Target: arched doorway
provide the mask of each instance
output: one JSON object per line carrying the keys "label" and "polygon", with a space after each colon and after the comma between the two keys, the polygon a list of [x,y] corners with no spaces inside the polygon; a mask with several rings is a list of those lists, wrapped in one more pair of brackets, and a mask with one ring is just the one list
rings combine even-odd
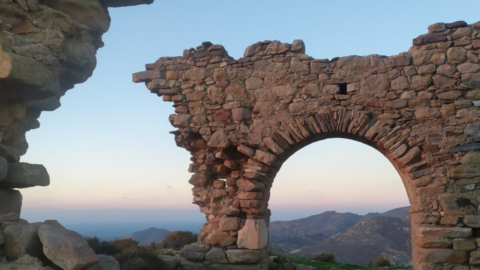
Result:
{"label": "arched doorway", "polygon": [[379,256],[386,258],[394,265],[411,265],[411,248],[410,217],[408,213],[410,206],[403,183],[392,164],[379,152],[370,146],[347,139],[326,139],[311,144],[297,151],[283,164],[272,185],[268,207],[271,213],[269,226],[269,250],[271,254],[278,254],[296,258],[308,258],[321,253],[333,253],[337,262],[363,265]]}

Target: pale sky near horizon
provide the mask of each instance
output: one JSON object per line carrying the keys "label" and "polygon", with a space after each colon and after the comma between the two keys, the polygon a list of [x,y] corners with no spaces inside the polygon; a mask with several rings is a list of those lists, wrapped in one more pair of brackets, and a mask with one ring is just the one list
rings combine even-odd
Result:
{"label": "pale sky near horizon", "polygon": [[[98,65],[92,77],[85,83],[77,86],[61,99],[62,107],[53,112],[44,112],[40,118],[41,128],[26,133],[30,148],[21,161],[45,165],[51,177],[51,186],[44,188],[23,189],[25,218],[47,219],[52,215],[61,220],[65,210],[72,211],[103,209],[171,209],[194,210],[199,208],[192,204],[188,170],[190,153],[176,146],[170,131],[175,130],[168,121],[169,114],[174,113],[171,104],[150,93],[143,84],[132,84],[130,74],[144,70],[144,64],[153,62],[160,57],[181,55],[184,49],[199,46],[203,40],[224,45],[230,55],[238,59],[247,46],[261,40],[279,40],[290,43],[295,39],[303,39],[306,45],[306,53],[316,58],[332,58],[338,56],[379,54],[392,56],[410,49],[412,39],[427,32],[428,25],[438,22],[450,22],[461,20],[472,23],[480,20],[480,1],[474,1],[325,1],[253,1],[188,1],[184,0],[168,1],[156,0],[153,5],[111,9],[112,27],[104,36],[105,47],[97,51]],[[291,219],[328,210],[361,213],[387,210],[408,205],[405,189],[393,166],[376,150],[357,142],[340,139],[332,139],[315,143],[301,150],[287,161],[274,182],[270,204],[273,214],[272,219]]]}

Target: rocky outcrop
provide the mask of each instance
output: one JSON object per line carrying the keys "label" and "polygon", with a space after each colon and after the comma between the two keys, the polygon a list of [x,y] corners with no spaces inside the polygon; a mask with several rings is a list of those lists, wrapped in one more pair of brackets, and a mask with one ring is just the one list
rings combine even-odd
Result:
{"label": "rocky outcrop", "polygon": [[114,258],[105,256],[97,257],[84,238],[77,233],[66,229],[57,221],[53,220],[48,220],[43,223],[29,223],[19,218],[17,213],[12,212],[8,214],[0,215],[0,254],[4,254],[7,258],[0,258],[0,270],[4,266],[13,269],[38,270],[49,270],[47,266],[58,267],[65,270],[102,269],[110,269],[115,270],[120,268]]}
{"label": "rocky outcrop", "polygon": [[52,268],[42,266],[56,264],[65,269],[83,269],[96,263],[98,259],[88,247],[82,237],[66,230],[56,222],[49,221],[44,224],[30,224],[18,218],[21,212],[22,196],[18,189],[50,185],[50,180],[47,170],[41,165],[20,162],[20,157],[25,154],[28,148],[25,133],[40,126],[38,120],[42,111],[51,111],[60,107],[60,98],[76,84],[84,82],[91,76],[96,64],[96,51],[103,46],[102,34],[108,30],[110,23],[108,8],[152,3],[152,0],[2,0],[0,4],[0,196],[0,261],[3,255],[13,262],[1,262],[0,268],[33,270],[40,269],[47,270]]}
{"label": "rocky outcrop", "polygon": [[[164,57],[146,66],[146,70],[133,75],[133,82],[145,83],[149,90],[174,105],[175,111],[169,118],[172,125],[178,129],[174,133],[177,145],[190,151],[192,163],[188,170],[194,174],[189,182],[193,185],[193,201],[208,218],[199,235],[202,242],[211,246],[227,248],[227,258],[232,238],[242,239],[241,232],[249,220],[264,220],[268,227],[270,211],[268,205],[272,183],[283,163],[294,153],[308,144],[325,139],[339,137],[357,140],[375,148],[394,164],[405,185],[411,204],[413,263],[415,269],[433,269],[437,267],[460,267],[464,264],[477,265],[476,253],[458,248],[469,245],[444,246],[442,253],[421,238],[452,240],[445,230],[440,230],[436,236],[422,235],[423,227],[446,227],[455,226],[473,229],[461,221],[465,216],[478,214],[479,203],[477,188],[480,182],[477,154],[480,149],[479,125],[480,107],[480,22],[469,25],[462,21],[446,24],[440,23],[430,27],[428,33],[413,40],[413,45],[408,52],[388,57],[379,55],[342,57],[331,59],[315,59],[307,55],[303,41],[297,40],[291,44],[278,41],[257,42],[246,49],[243,57],[237,60],[230,57],[223,46],[205,42],[198,47],[186,50],[178,57]],[[225,217],[240,218],[240,227],[226,227]],[[256,250],[254,245],[244,245],[245,254]],[[261,234],[253,233],[256,237],[250,243],[260,243]],[[468,242],[473,240],[472,235],[457,236]],[[252,263],[254,256],[245,257],[244,263]],[[244,257],[239,256],[235,259],[239,264]]]}

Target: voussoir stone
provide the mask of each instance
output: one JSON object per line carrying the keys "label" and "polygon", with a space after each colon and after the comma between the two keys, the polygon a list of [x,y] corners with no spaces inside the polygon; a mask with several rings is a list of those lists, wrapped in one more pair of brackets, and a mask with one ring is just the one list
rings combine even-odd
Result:
{"label": "voussoir stone", "polygon": [[43,165],[32,164],[26,163],[10,163],[8,167],[8,171],[7,175],[3,181],[0,181],[0,186],[7,188],[25,188],[37,186],[48,186],[50,183],[50,179],[49,175],[47,171]]}
{"label": "voussoir stone", "polygon": [[94,265],[100,262],[100,260],[89,246],[85,238],[84,238],[78,233],[60,227],[47,225],[42,225],[38,230],[38,236],[43,246],[43,251],[46,257],[55,264],[65,270],[81,270]]}
{"label": "voussoir stone", "polygon": [[261,219],[247,219],[244,226],[238,233],[237,245],[239,248],[252,249],[260,249],[266,246],[268,242],[268,228],[266,225],[265,220]]}
{"label": "voussoir stone", "polygon": [[94,0],[45,0],[45,4],[52,6],[53,8],[61,11],[69,15],[73,19],[80,23],[99,30],[103,32],[108,31],[110,24],[110,17],[107,8],[101,5],[100,1]]}

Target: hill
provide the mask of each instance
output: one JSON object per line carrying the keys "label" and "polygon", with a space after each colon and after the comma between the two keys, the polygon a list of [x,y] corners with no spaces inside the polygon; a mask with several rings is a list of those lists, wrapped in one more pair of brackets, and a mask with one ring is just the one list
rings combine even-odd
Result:
{"label": "hill", "polygon": [[322,234],[326,236],[330,236],[346,230],[365,218],[365,216],[349,213],[338,213],[334,211],[328,211],[321,214],[315,215],[305,218],[289,221],[279,221],[271,222],[269,227],[270,241],[290,237],[297,237]]}
{"label": "hill", "polygon": [[410,219],[407,211],[409,207],[402,207],[385,212],[381,214],[375,213],[368,214],[364,216],[347,213],[343,214],[332,211],[297,220],[281,222],[271,222],[270,231],[274,235],[270,239],[270,248],[274,252],[308,258],[317,253],[330,252],[334,253],[338,262],[348,263],[363,264],[379,255],[386,257],[393,263],[407,265],[411,263],[411,252]]}
{"label": "hill", "polygon": [[160,243],[170,231],[164,229],[160,229],[153,227],[151,227],[151,228],[133,233],[125,235],[120,239],[127,239],[131,238],[139,242],[139,245],[145,245],[149,244],[153,242],[158,243]]}

